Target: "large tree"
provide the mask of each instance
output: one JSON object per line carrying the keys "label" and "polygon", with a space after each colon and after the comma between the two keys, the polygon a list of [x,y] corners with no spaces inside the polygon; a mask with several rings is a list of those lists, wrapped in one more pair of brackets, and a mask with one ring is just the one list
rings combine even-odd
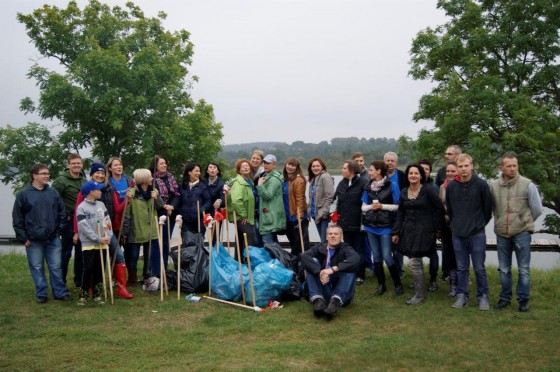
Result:
{"label": "large tree", "polygon": [[[188,66],[192,63],[193,47],[186,30],[171,32],[164,29],[162,22],[166,16],[162,11],[154,18],[147,18],[139,7],[128,1],[125,8],[117,6],[112,7],[93,0],[81,10],[74,1],[64,9],[47,5],[28,14],[18,13],[17,19],[25,25],[28,35],[42,57],[29,70],[28,77],[36,80],[40,91],[39,101],[35,104],[29,97],[22,100],[21,109],[27,112],[37,111],[42,119],[54,119],[60,121],[64,129],[55,138],[64,149],[88,149],[94,157],[105,161],[111,156],[120,156],[127,167],[146,167],[151,156],[158,154],[165,156],[175,172],[188,160],[196,160],[202,163],[215,159],[221,148],[222,126],[215,121],[213,108],[203,100],[194,103],[189,92],[197,78],[189,75]],[[55,60],[55,67],[47,67],[46,62]]]}
{"label": "large tree", "polygon": [[[538,185],[543,195],[543,205],[560,213],[560,87],[560,47],[559,43],[560,7],[558,0],[440,0],[436,6],[445,12],[450,21],[435,28],[428,28],[418,33],[412,43],[410,75],[415,79],[430,79],[434,84],[433,90],[421,98],[418,112],[413,116],[416,121],[425,119],[435,121],[434,129],[421,131],[417,142],[405,137],[401,138],[401,144],[415,156],[422,155],[437,158],[449,144],[459,144],[472,154],[482,174],[494,178],[497,173],[497,159],[506,151],[515,151],[519,158],[521,173],[530,178]],[[548,232],[560,233],[558,215],[547,218]]]}

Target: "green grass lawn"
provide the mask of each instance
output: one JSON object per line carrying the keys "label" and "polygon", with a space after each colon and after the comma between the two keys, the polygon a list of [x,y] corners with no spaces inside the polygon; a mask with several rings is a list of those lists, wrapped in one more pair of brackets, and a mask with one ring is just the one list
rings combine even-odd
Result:
{"label": "green grass lawn", "polygon": [[[0,370],[94,370],[105,369],[142,370],[200,370],[204,369],[295,370],[554,370],[560,369],[560,270],[532,271],[532,296],[530,313],[519,313],[515,301],[506,310],[481,312],[472,299],[469,308],[459,310],[451,308],[452,300],[447,297],[448,283],[441,283],[439,291],[429,295],[425,304],[407,307],[403,302],[413,291],[407,288],[411,281],[410,274],[403,280],[407,294],[399,298],[392,296],[392,289],[379,299],[371,296],[376,287],[375,279],[368,276],[364,285],[357,288],[354,304],[345,309],[331,322],[313,318],[310,304],[305,301],[284,303],[284,308],[259,313],[207,300],[195,303],[177,300],[175,292],[161,302],[159,293],[145,293],[137,286],[130,290],[136,297],[131,300],[116,299],[114,305],[78,307],[75,302],[63,303],[51,299],[43,306],[34,302],[34,288],[24,255],[0,255],[0,276],[3,282],[0,289]],[[488,268],[491,304],[498,300],[499,286],[498,274],[493,266]],[[77,300],[77,289],[72,288],[73,295]]]}

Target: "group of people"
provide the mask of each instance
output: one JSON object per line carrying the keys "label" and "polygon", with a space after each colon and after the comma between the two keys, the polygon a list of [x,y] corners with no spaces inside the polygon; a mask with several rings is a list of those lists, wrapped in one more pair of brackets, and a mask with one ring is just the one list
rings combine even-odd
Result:
{"label": "group of people", "polygon": [[[236,224],[240,236],[246,234],[249,245],[259,247],[278,242],[278,235],[284,235],[307,273],[306,282],[315,315],[332,318],[340,308],[352,302],[355,286],[364,283],[366,267],[372,268],[378,282],[375,297],[387,292],[384,261],[398,296],[403,294],[403,256],[408,256],[415,294],[405,302],[411,305],[420,304],[426,297],[423,257],[429,258],[429,291],[436,291],[439,260],[436,250],[436,239],[442,239],[442,276],[449,279],[455,308],[467,307],[468,301],[469,264],[473,260],[479,309],[489,310],[489,302],[485,266],[486,237],[484,230],[494,211],[502,291],[496,308],[500,309],[510,305],[512,294],[511,261],[513,251],[517,256],[519,271],[517,298],[520,311],[528,311],[529,292],[530,235],[534,230],[534,221],[542,212],[540,197],[535,185],[518,173],[518,160],[513,153],[504,154],[500,164],[501,176],[490,185],[473,171],[473,159],[457,146],[450,146],[445,152],[446,166],[439,169],[435,182],[430,176],[433,167],[427,159],[408,165],[404,172],[398,169],[398,155],[393,152],[386,153],[383,160],[373,160],[366,169],[363,153],[356,153],[342,165],[342,180],[336,185],[323,160],[315,157],[309,161],[306,176],[298,159],[289,157],[280,172],[275,156],[255,149],[249,159],[239,159],[235,165],[236,175],[228,185],[224,184],[218,164],[209,163],[202,178],[202,168],[196,163],[186,163],[180,182],[169,172],[165,158],[155,155],[147,169],[135,169],[132,178],[125,175],[120,158],[110,158],[106,165],[93,163],[89,182],[85,179],[81,157],[75,153],[68,157],[68,170],[49,186],[49,173],[46,165],[36,164],[31,169],[32,183],[17,195],[13,211],[13,223],[17,239],[26,245],[30,270],[35,283],[37,303],[47,302],[47,289],[43,261],[48,263],[54,299],[69,301],[66,279],[71,252],[75,252],[74,283],[81,288],[79,304],[89,296],[99,301],[99,254],[91,253],[108,246],[113,261],[118,297],[133,298],[126,286],[138,282],[137,263],[142,246],[145,259],[143,279],[159,275],[162,263],[166,268],[169,254],[169,238],[173,231],[176,215],[182,215],[184,228],[204,234],[204,224],[200,222],[205,213],[214,214],[227,206],[229,221]],[[164,227],[162,261],[158,241],[158,216],[167,216]],[[308,222],[313,220],[321,242],[310,248]]]}

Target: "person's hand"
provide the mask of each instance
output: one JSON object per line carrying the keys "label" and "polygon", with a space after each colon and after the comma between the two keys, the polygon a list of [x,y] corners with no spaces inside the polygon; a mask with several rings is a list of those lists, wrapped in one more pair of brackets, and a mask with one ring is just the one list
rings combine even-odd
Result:
{"label": "person's hand", "polygon": [[158,194],[156,190],[153,190],[151,193],[151,198],[153,199],[157,199]]}
{"label": "person's hand", "polygon": [[24,244],[26,248],[28,248],[32,245],[31,244],[30,240],[26,240],[26,242]]}
{"label": "person's hand", "polygon": [[262,185],[266,180],[266,177],[261,177],[260,179],[259,177],[258,184],[258,185]]}
{"label": "person's hand", "polygon": [[73,236],[73,240],[72,238],[73,244],[77,244],[78,243],[79,235],[78,233],[74,233]]}
{"label": "person's hand", "polygon": [[110,238],[107,236],[105,236],[101,238],[101,243],[104,244],[109,244],[110,242]]}
{"label": "person's hand", "polygon": [[134,192],[132,188],[128,188],[130,189],[127,189],[126,196],[129,200],[129,202],[130,202],[133,196],[133,192]]}
{"label": "person's hand", "polygon": [[333,272],[333,270],[329,268],[327,269],[323,269],[320,273],[320,278],[321,282],[323,285],[329,282],[329,274],[330,276]]}
{"label": "person's hand", "polygon": [[230,187],[228,185],[224,184],[223,188],[223,192],[227,195],[230,191]]}
{"label": "person's hand", "polygon": [[125,235],[121,235],[120,244],[124,246],[126,244],[127,240],[127,236]]}
{"label": "person's hand", "polygon": [[374,203],[370,206],[372,206],[372,210],[381,210],[382,208],[382,204],[378,202],[376,203]]}
{"label": "person's hand", "polygon": [[392,239],[392,243],[394,244],[398,244],[399,240],[399,236],[397,235],[393,235],[391,239]]}
{"label": "person's hand", "polygon": [[323,214],[322,219],[324,220],[328,220],[330,217],[328,212],[327,212]]}
{"label": "person's hand", "polygon": [[214,203],[213,206],[215,210],[218,210],[220,208],[222,201],[221,199],[217,199]]}
{"label": "person's hand", "polygon": [[242,225],[244,225],[248,223],[248,219],[242,219],[241,222]]}

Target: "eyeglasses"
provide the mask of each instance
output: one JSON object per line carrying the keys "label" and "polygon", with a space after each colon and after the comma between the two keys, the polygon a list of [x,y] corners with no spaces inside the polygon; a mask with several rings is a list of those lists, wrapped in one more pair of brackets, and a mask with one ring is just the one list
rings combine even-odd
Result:
{"label": "eyeglasses", "polygon": [[39,173],[35,173],[38,175],[44,176],[48,176],[51,174],[48,172],[41,172]]}

